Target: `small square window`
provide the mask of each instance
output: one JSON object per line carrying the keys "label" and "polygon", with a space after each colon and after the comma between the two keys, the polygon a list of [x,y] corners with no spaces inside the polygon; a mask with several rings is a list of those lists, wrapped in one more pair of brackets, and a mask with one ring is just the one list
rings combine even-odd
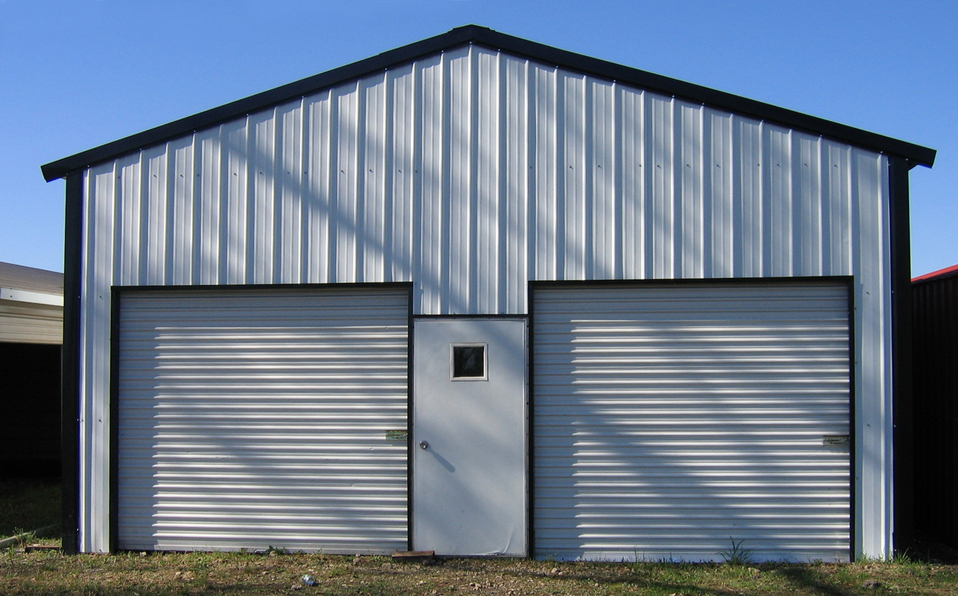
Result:
{"label": "small square window", "polygon": [[452,345],[452,379],[477,380],[485,380],[487,375],[486,364],[486,344],[470,344],[468,345]]}

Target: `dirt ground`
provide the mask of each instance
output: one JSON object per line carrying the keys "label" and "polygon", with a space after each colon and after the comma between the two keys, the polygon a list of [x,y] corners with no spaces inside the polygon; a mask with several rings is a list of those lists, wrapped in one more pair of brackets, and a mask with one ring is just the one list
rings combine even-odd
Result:
{"label": "dirt ground", "polygon": [[903,594],[952,595],[958,593],[958,566],[925,563],[785,564],[732,565],[726,564],[626,563],[580,563],[502,559],[453,559],[404,563],[387,557],[317,555],[272,553],[262,554],[188,553],[124,553],[116,555],[64,555],[56,550],[31,551],[21,546],[0,552],[0,593],[14,595],[97,595],[186,596],[212,594],[249,596],[285,594],[318,595],[394,595],[405,594],[429,596],[460,594],[546,595],[701,595],[720,596],[786,594],[824,596],[879,594]]}
{"label": "dirt ground", "polygon": [[[703,595],[716,596],[789,594],[815,596],[844,596],[874,594],[958,595],[958,553],[932,541],[920,542],[911,553],[894,563],[864,562],[849,564],[763,564],[581,563],[511,559],[450,559],[403,561],[385,557],[294,554],[275,551],[264,553],[122,553],[114,555],[62,555],[56,531],[51,538],[31,539],[0,549],[0,595],[65,596],[169,596],[220,595],[253,596],[285,594],[308,595],[415,595],[428,596],[473,594],[536,595],[614,595],[625,594],[673,596]],[[59,521],[59,484],[46,481],[13,482],[0,480],[0,538]],[[313,579],[306,584],[303,575]]]}

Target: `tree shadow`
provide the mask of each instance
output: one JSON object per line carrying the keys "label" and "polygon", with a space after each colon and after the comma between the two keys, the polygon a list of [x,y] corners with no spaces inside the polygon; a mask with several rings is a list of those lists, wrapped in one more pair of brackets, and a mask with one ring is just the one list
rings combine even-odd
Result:
{"label": "tree shadow", "polygon": [[809,593],[818,594],[824,596],[849,596],[857,593],[828,583],[813,567],[801,566],[788,566],[780,569],[776,570],[777,574],[786,578],[794,585],[796,589],[801,589],[805,593]]}

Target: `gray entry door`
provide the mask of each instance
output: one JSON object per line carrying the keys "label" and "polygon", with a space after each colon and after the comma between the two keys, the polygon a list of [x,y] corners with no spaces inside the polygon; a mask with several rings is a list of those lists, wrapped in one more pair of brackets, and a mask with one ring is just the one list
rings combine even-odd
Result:
{"label": "gray entry door", "polygon": [[456,319],[418,319],[414,326],[413,549],[434,550],[441,555],[503,555],[526,556],[526,414],[527,392],[526,357],[527,322],[513,319]]}

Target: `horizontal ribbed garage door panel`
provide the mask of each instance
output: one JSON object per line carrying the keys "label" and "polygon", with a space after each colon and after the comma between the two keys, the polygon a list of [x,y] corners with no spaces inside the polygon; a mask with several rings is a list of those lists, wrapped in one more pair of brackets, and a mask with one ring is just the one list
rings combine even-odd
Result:
{"label": "horizontal ribbed garage door panel", "polygon": [[824,437],[850,434],[850,339],[847,285],[811,279],[801,283],[656,284],[593,286],[541,286],[534,291],[534,515],[536,555],[571,559],[643,559],[722,560],[721,553],[739,541],[759,559],[848,560],[850,553],[850,455],[848,446],[827,444]]}
{"label": "horizontal ribbed garage door panel", "polygon": [[120,333],[118,468],[118,547],[122,549],[193,550],[286,549],[350,553],[386,553],[407,548],[407,458],[405,441],[386,440],[386,431],[407,429],[408,292],[399,289],[328,289],[141,291],[124,293],[121,300]]}

